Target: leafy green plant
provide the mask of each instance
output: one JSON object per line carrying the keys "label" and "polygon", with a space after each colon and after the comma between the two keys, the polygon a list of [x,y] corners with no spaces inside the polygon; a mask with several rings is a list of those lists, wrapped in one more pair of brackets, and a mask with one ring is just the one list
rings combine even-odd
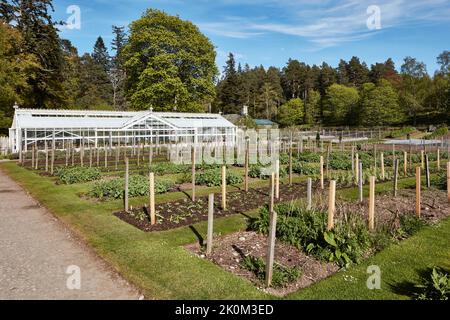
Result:
{"label": "leafy green plant", "polygon": [[439,126],[436,130],[429,134],[424,137],[424,139],[428,139],[429,140],[437,138],[443,136],[447,135],[449,131],[447,125],[444,124],[444,125]]}
{"label": "leafy green plant", "polygon": [[[220,186],[222,182],[222,178],[221,169],[213,169],[211,170],[207,170],[201,173],[196,176],[196,183],[199,185],[205,185],[210,187],[215,186]],[[243,182],[243,177],[228,169],[226,174],[227,184],[232,185],[239,184]]]}
{"label": "leafy green plant", "polygon": [[[272,282],[272,286],[276,288],[283,287],[290,283],[295,281],[301,276],[302,272],[300,268],[296,267],[291,268],[287,267],[275,262],[273,269]],[[245,256],[242,260],[242,266],[246,269],[250,271],[256,276],[259,281],[264,281],[265,277],[265,263],[263,259],[258,257],[249,256]]]}
{"label": "leafy green plant", "polygon": [[66,184],[72,184],[91,181],[97,180],[101,178],[101,171],[97,168],[87,167],[75,166],[77,167],[59,168],[56,171],[56,175],[60,181]]}
{"label": "leafy green plant", "polygon": [[298,174],[305,175],[315,175],[320,173],[320,167],[315,164],[305,162],[295,161],[292,166],[292,168],[293,172]]}
{"label": "leafy green plant", "polygon": [[155,175],[175,174],[188,172],[192,168],[188,165],[176,164],[169,162],[155,162],[148,166],[149,171],[155,173]]}
{"label": "leafy green plant", "polygon": [[434,180],[433,178],[432,184],[436,186],[438,189],[443,190],[447,190],[447,173],[445,172],[440,172]]}
{"label": "leafy green plant", "polygon": [[450,274],[434,266],[430,274],[423,278],[421,283],[415,286],[421,291],[415,296],[417,300],[450,300]]}
{"label": "leafy green plant", "polygon": [[412,236],[425,226],[426,224],[423,220],[415,215],[409,214],[405,214],[400,216],[400,232],[407,236]]}
{"label": "leafy green plant", "polygon": [[[90,196],[97,198],[105,198],[120,199],[124,197],[125,178],[117,178],[112,180],[106,180],[98,181],[92,188],[89,193]],[[147,177],[140,175],[133,175],[129,177],[129,197],[144,196],[149,194],[149,182]],[[169,180],[155,180],[155,193],[158,194],[164,193],[170,190],[173,186],[173,182]]]}

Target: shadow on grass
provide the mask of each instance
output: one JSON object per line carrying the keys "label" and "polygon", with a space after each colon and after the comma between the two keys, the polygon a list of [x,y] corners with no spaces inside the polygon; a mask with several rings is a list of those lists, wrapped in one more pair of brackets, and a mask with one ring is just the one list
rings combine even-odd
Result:
{"label": "shadow on grass", "polygon": [[[418,285],[423,285],[427,283],[432,281],[431,277],[433,270],[432,266],[428,268],[417,270],[417,274],[419,277],[418,281],[414,282],[410,281],[405,281],[394,283],[388,284],[390,288],[394,293],[412,298],[412,299],[416,299],[420,294],[424,292],[425,288],[418,287]],[[445,270],[447,269],[436,267],[439,271],[450,275],[450,270]]]}
{"label": "shadow on grass", "polygon": [[194,233],[197,238],[198,238],[200,247],[203,247],[204,245],[204,239],[203,237],[197,230],[194,226],[190,225],[189,228]]}

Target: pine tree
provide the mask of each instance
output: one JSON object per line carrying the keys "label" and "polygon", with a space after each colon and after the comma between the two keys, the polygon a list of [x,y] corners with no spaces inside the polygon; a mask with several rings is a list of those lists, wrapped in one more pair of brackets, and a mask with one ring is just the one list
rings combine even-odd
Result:
{"label": "pine tree", "polygon": [[95,43],[94,48],[92,55],[92,57],[95,63],[102,67],[102,69],[106,72],[104,73],[108,73],[111,67],[111,58],[106,47],[102,38],[103,37],[98,37]]}

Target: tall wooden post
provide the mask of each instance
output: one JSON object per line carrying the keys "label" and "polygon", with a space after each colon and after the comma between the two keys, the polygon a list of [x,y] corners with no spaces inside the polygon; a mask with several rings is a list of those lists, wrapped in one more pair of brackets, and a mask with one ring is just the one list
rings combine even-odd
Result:
{"label": "tall wooden post", "polygon": [[358,165],[358,179],[359,197],[359,201],[362,202],[363,200],[363,169],[362,162],[359,162]]}
{"label": "tall wooden post", "polygon": [[328,217],[327,228],[328,232],[334,228],[334,224],[335,204],[335,196],[336,186],[336,182],[335,180],[331,180],[330,182],[329,191],[328,211]]}
{"label": "tall wooden post", "polygon": [[356,153],[355,162],[355,181],[357,185],[359,181],[359,155],[360,154]]}
{"label": "tall wooden post", "polygon": [[137,150],[137,166],[140,167],[140,148],[138,144],[136,148]]}
{"label": "tall wooden post", "polygon": [[51,153],[50,168],[50,172],[53,176],[54,173],[54,169],[55,155],[56,144],[55,137],[55,133],[53,133],[52,146]]}
{"label": "tall wooden post", "polygon": [[206,255],[210,255],[212,251],[213,231],[213,224],[214,204],[214,195],[212,192],[208,197],[208,217],[207,232],[207,236]]}
{"label": "tall wooden post", "polygon": [[152,172],[150,172],[149,177],[149,208],[151,224],[152,225],[156,224],[156,219],[155,202],[155,198],[154,173]]}
{"label": "tall wooden post", "polygon": [[192,201],[195,201],[196,199],[196,150],[195,146],[192,146],[191,151],[191,161],[192,165],[191,169],[192,181]]}
{"label": "tall wooden post", "polygon": [[375,203],[375,179],[377,179],[373,176],[371,176],[369,180],[369,211],[368,215],[369,223],[369,230],[374,230],[374,223]]}
{"label": "tall wooden post", "polygon": [[421,215],[421,167],[416,167],[416,209],[415,207],[416,214],[419,218]]}
{"label": "tall wooden post", "polygon": [[89,167],[92,167],[93,159],[93,153],[92,155],[93,150],[91,144],[89,147]]}
{"label": "tall wooden post", "polygon": [[45,171],[48,172],[49,165],[49,161],[48,148],[47,141],[45,141]]}
{"label": "tall wooden post", "polygon": [[69,158],[70,154],[70,150],[68,145],[65,150],[65,166],[68,167]]}
{"label": "tall wooden post", "polygon": [[226,166],[222,166],[222,184],[221,188],[222,194],[222,209],[225,210],[226,210],[226,186],[227,182],[226,175]]}
{"label": "tall wooden post", "polygon": [[247,136],[246,138],[245,147],[246,145],[245,154],[245,179],[244,184],[245,192],[248,192],[249,184],[249,145],[249,139]]}
{"label": "tall wooden post", "polygon": [[276,160],[276,173],[275,180],[276,178],[275,189],[275,198],[278,200],[280,197],[279,189],[280,183],[280,164],[279,160]]}
{"label": "tall wooden post", "polygon": [[106,145],[104,148],[104,167],[107,168],[108,166],[108,151]]}
{"label": "tall wooden post", "polygon": [[381,178],[384,182],[385,178],[385,169],[384,158],[384,154],[383,151],[380,155],[381,167]]}
{"label": "tall wooden post", "polygon": [[421,150],[421,167],[423,171],[425,168],[425,163],[424,154],[424,150]]}
{"label": "tall wooden post", "polygon": [[310,210],[312,209],[312,178],[308,178],[307,181],[307,209]]}
{"label": "tall wooden post", "polygon": [[398,186],[398,175],[399,159],[395,159],[394,168],[394,190],[393,192],[395,198],[397,196]]}
{"label": "tall wooden post", "polygon": [[290,134],[289,151],[289,185],[292,186],[293,181],[293,177],[292,160],[292,131]]}
{"label": "tall wooden post", "polygon": [[437,152],[437,169],[439,172],[441,168],[440,159],[440,150],[438,147]]}
{"label": "tall wooden post", "polygon": [[431,187],[430,176],[429,159],[429,157],[427,153],[425,156],[425,166],[426,180],[426,184],[427,188],[429,188]]}
{"label": "tall wooden post", "polygon": [[407,176],[408,166],[408,158],[406,150],[404,153],[404,176]]}
{"label": "tall wooden post", "polygon": [[324,171],[323,167],[324,163],[323,163],[324,161],[323,156],[320,156],[320,186],[323,191],[324,187]]}
{"label": "tall wooden post", "polygon": [[35,148],[33,145],[32,149],[31,160],[31,169],[34,169],[35,163]]}
{"label": "tall wooden post", "polygon": [[447,162],[447,190],[448,198],[448,202],[450,202],[450,162]]}
{"label": "tall wooden post", "polygon": [[129,206],[128,196],[129,194],[128,190],[129,188],[129,162],[128,158],[125,158],[125,181],[124,200],[124,208],[125,212],[128,212]]}
{"label": "tall wooden post", "polygon": [[272,204],[270,210],[269,214],[270,218],[269,225],[268,246],[266,258],[266,268],[265,272],[266,276],[266,286],[269,287],[271,286],[273,274],[273,268],[275,248],[276,232],[276,228],[277,214],[273,207],[274,195],[274,175],[272,172],[271,181],[271,196],[270,203]]}

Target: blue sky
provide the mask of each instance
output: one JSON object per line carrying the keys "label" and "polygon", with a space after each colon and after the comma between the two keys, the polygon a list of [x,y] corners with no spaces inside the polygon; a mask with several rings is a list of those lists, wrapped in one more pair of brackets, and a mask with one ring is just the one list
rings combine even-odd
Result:
{"label": "blue sky", "polygon": [[[55,0],[55,19],[66,21],[70,15],[66,9],[72,5],[79,6],[81,13],[81,29],[61,30],[61,36],[70,40],[79,50],[80,54],[91,51],[97,37],[102,36],[108,45],[112,40],[111,25],[127,25],[132,21],[138,19],[147,8],[157,8],[195,23],[211,40],[216,47],[218,68],[222,70],[228,52],[233,52],[240,63],[248,63],[252,66],[258,65],[283,67],[290,57],[311,64],[320,64],[324,61],[335,67],[341,58],[348,60],[355,54],[369,65],[392,57],[398,69],[404,57],[410,55],[426,63],[430,75],[437,69],[436,58],[443,50],[450,50],[450,0],[360,0],[345,0],[341,1],[323,0],[135,0]],[[369,28],[367,24],[369,18],[373,23],[376,11],[367,8],[374,5],[379,8],[380,28]]]}

